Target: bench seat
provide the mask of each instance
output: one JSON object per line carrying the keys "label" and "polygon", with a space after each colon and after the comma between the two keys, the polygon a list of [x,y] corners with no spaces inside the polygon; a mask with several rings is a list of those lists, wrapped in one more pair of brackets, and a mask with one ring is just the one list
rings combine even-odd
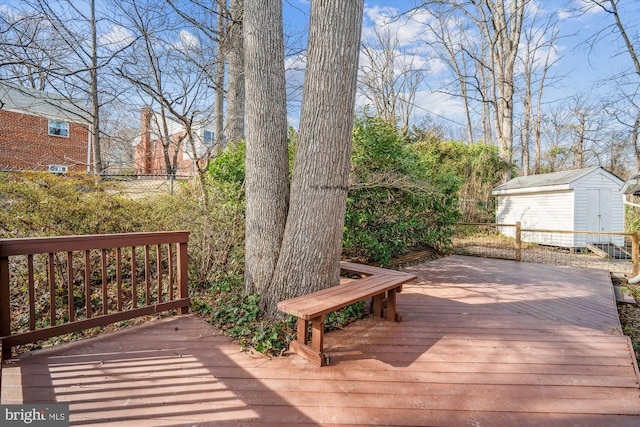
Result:
{"label": "bench seat", "polygon": [[[415,275],[401,272],[347,262],[342,262],[341,267],[343,272],[359,274],[366,277],[343,284],[279,302],[278,309],[285,313],[298,317],[297,338],[289,344],[291,350],[320,366],[329,365],[329,358],[323,351],[324,329],[325,314],[372,297],[372,311],[374,315],[383,317],[391,321],[401,321],[401,316],[396,310],[396,293],[402,291],[402,285],[415,279]],[[308,332],[309,323],[311,323],[311,338],[309,341]]]}

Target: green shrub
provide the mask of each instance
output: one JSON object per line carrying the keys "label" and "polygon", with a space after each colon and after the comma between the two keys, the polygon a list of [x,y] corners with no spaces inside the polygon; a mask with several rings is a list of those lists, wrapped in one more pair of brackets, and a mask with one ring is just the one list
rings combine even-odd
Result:
{"label": "green shrub", "polygon": [[456,176],[460,183],[458,194],[460,202],[460,209],[464,222],[493,222],[495,209],[494,200],[491,194],[491,190],[501,183],[504,163],[499,157],[497,147],[483,143],[466,144],[456,141],[445,141],[429,138],[425,139],[419,139],[410,147],[424,161],[424,167],[436,176]]}
{"label": "green shrub", "polygon": [[227,183],[234,183],[238,185],[242,185],[245,178],[245,143],[243,142],[233,147],[229,147],[212,161],[208,171],[211,178],[216,184]]}
{"label": "green shrub", "polygon": [[454,174],[433,171],[428,161],[422,158],[419,152],[403,141],[394,124],[376,118],[364,117],[355,121],[354,130],[351,180],[345,221],[344,248],[347,255],[366,259],[386,266],[392,257],[405,252],[412,247],[426,245],[441,249],[447,246],[452,234],[453,224],[459,217],[456,194],[460,181]]}
{"label": "green shrub", "polygon": [[0,237],[30,237],[114,233],[141,231],[153,231],[161,229],[162,225],[153,224],[147,220],[151,206],[142,201],[130,200],[118,195],[114,184],[107,184],[98,179],[84,174],[60,176],[46,172],[26,172],[22,173],[0,173]]}

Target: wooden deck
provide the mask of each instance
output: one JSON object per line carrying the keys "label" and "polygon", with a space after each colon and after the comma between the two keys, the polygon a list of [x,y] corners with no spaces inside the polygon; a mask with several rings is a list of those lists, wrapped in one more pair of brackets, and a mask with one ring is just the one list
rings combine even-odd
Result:
{"label": "wooden deck", "polygon": [[70,402],[71,425],[162,426],[227,424],[328,425],[345,424],[487,426],[640,426],[640,398],[639,377],[628,338],[621,335],[611,283],[606,272],[573,268],[454,256],[405,269],[420,279],[405,286],[397,301],[404,320],[398,323],[371,318],[327,334],[325,343],[332,365],[319,368],[297,355],[272,359],[245,353],[211,326],[192,315],[166,319],[92,339],[24,355],[3,369],[2,403]]}

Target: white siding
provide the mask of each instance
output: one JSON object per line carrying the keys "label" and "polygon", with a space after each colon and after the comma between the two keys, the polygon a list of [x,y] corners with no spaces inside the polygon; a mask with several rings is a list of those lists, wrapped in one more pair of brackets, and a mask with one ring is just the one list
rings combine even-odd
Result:
{"label": "white siding", "polygon": [[517,195],[500,196],[498,200],[498,207],[497,222],[502,223],[514,223],[520,220],[522,228],[553,229],[571,230],[573,227],[573,195],[571,191],[561,191],[563,192],[545,193],[536,193]]}
{"label": "white siding", "polygon": [[[559,191],[555,192],[500,196],[498,198],[498,206],[497,223],[513,224],[519,221],[523,229],[553,230],[573,230],[573,191]],[[521,240],[556,246],[573,246],[571,235],[543,233],[545,234],[523,233]],[[513,237],[513,228],[510,232],[505,228],[504,233]]]}
{"label": "white siding", "polygon": [[[597,171],[601,173],[590,174],[583,179],[574,183],[575,201],[575,231],[601,231],[624,232],[624,210],[623,195],[620,191],[621,186],[620,182],[615,181],[601,171]],[[587,218],[590,210],[597,209],[593,204],[589,205],[588,200],[587,193],[596,189],[603,191],[608,191],[609,207],[609,212],[604,213],[608,218],[607,224],[603,230],[593,230],[589,227]],[[611,241],[619,245],[624,245],[624,237],[602,237],[607,241]],[[585,238],[582,238],[579,243],[581,247],[586,244]]]}
{"label": "white siding", "polygon": [[[598,169],[570,184],[570,190],[541,191],[533,192],[525,188],[515,194],[499,195],[496,219],[497,223],[514,224],[519,221],[523,229],[587,231],[601,231],[624,232],[624,210],[623,195],[620,191],[622,182],[602,169]],[[565,247],[585,247],[587,240],[586,235],[571,235],[540,233],[523,233],[522,240],[536,243]],[[601,223],[602,230],[588,230],[588,223],[593,224],[593,220],[588,221],[587,215],[600,215],[603,219]],[[621,246],[624,242],[624,237],[605,237]],[[515,235],[512,227],[505,227],[502,232],[511,237]],[[588,202],[588,191],[592,200]]]}
{"label": "white siding", "polygon": [[[499,197],[498,210],[498,222],[512,224],[520,221],[522,229],[553,230],[573,230],[573,191],[558,191],[545,193],[534,193],[504,196]],[[541,233],[522,233],[523,242],[535,242],[547,245],[569,247],[574,245],[572,235]],[[513,231],[507,234],[513,235]]]}

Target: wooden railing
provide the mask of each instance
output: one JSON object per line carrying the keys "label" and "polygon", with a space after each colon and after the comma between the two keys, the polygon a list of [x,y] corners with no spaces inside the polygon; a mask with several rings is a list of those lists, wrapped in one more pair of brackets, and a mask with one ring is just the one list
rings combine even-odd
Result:
{"label": "wooden railing", "polygon": [[188,231],[171,232],[139,233],[36,238],[0,239],[0,337],[3,359],[10,357],[12,347],[151,314],[174,310],[186,315],[189,307],[187,265]]}

